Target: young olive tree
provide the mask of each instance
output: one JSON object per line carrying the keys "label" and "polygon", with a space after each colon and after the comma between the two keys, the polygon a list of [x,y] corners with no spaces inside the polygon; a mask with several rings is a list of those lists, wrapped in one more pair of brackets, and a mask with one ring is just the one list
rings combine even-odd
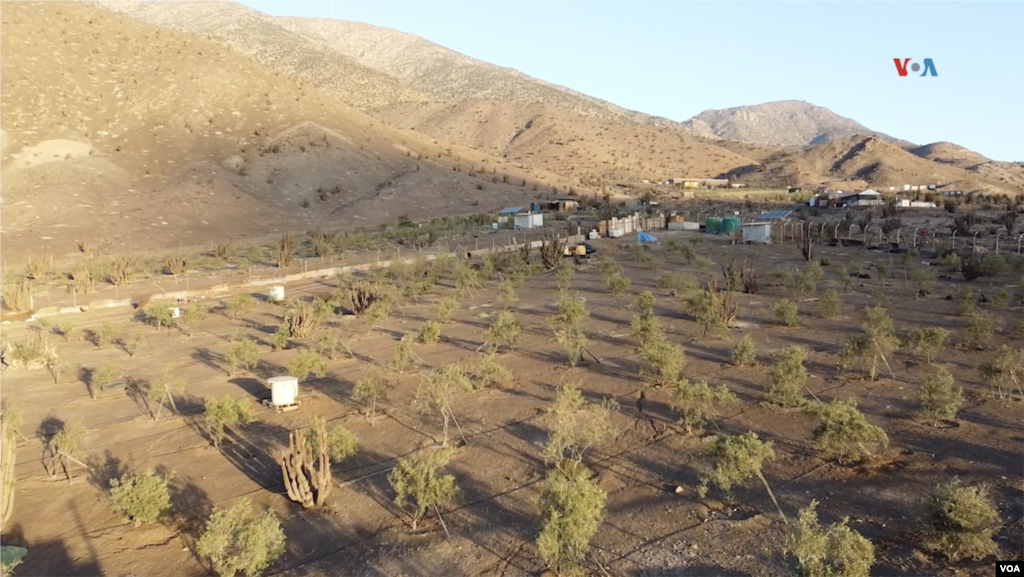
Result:
{"label": "young olive tree", "polygon": [[219,447],[226,435],[226,426],[235,426],[239,424],[246,424],[254,422],[256,418],[251,402],[248,398],[236,399],[229,397],[219,399],[208,398],[205,402],[205,408],[203,416],[203,423],[205,431],[214,447]]}
{"label": "young olive tree", "polygon": [[857,409],[854,401],[837,400],[815,407],[819,422],[813,433],[814,444],[818,450],[841,463],[845,460],[849,462],[858,462],[865,457],[869,457],[888,446],[889,440],[884,430],[867,422],[862,412]]}
{"label": "young olive tree", "polygon": [[546,460],[557,463],[565,459],[582,460],[585,451],[592,446],[602,443],[614,434],[615,430],[610,418],[617,409],[617,403],[612,399],[606,399],[600,402],[589,402],[585,400],[580,389],[575,385],[569,384],[559,388],[555,400],[547,410],[545,419],[549,433],[544,452]]}
{"label": "young olive tree", "polygon": [[559,574],[575,575],[581,572],[580,565],[584,560],[590,544],[606,514],[607,495],[599,486],[591,473],[581,462],[569,459],[548,472],[543,489],[537,501],[540,514],[540,529],[537,539],[538,550],[545,563]]}
{"label": "young olive tree", "polygon": [[884,309],[879,306],[865,308],[867,320],[862,325],[862,334],[851,336],[844,344],[840,354],[841,360],[840,365],[845,370],[856,364],[867,369],[870,379],[877,380],[880,370],[880,361],[892,372],[887,359],[899,345],[893,322]]}
{"label": "young olive tree", "polygon": [[966,486],[955,476],[949,483],[937,486],[924,500],[926,525],[923,540],[926,548],[942,555],[949,561],[954,563],[965,558],[980,560],[999,552],[993,537],[1001,525],[998,511],[992,504],[984,487]]}
{"label": "young olive tree", "polygon": [[815,510],[819,502],[813,499],[807,508],[801,509],[796,525],[787,536],[784,552],[795,557],[798,573],[804,577],[869,577],[870,569],[874,562],[874,548],[871,542],[856,531],[848,527],[848,518],[828,526],[822,526]]}
{"label": "young olive tree", "polygon": [[459,396],[473,389],[473,385],[463,369],[455,364],[447,364],[434,369],[424,376],[416,394],[414,405],[422,411],[435,411],[440,415],[443,425],[443,439],[442,446],[448,445],[449,422],[454,422],[459,429],[461,435],[461,429],[454,417],[454,406]]}
{"label": "young olive tree", "polygon": [[362,375],[355,384],[352,395],[354,401],[365,404],[367,417],[371,419],[371,426],[375,423],[376,412],[378,402],[386,398],[387,392],[393,384],[385,370],[375,364],[367,365]]}
{"label": "young olive tree", "polygon": [[963,389],[955,386],[953,377],[946,369],[939,367],[935,373],[924,380],[918,390],[918,400],[920,404],[919,416],[935,425],[942,419],[954,419],[963,401]]}
{"label": "young olive tree", "polygon": [[733,484],[741,483],[752,476],[758,476],[783,519],[785,516],[778,504],[762,471],[763,463],[775,457],[771,441],[761,441],[753,431],[740,435],[722,435],[715,438],[712,445],[701,453],[705,463],[697,491],[699,497],[704,498],[707,494],[709,485],[714,484],[729,495]]}
{"label": "young olive tree", "polygon": [[510,350],[514,350],[518,345],[520,329],[520,325],[514,314],[510,311],[504,310],[498,312],[485,334],[484,345],[488,351],[492,353],[497,352],[500,347],[504,345]]}
{"label": "young olive tree", "polygon": [[111,479],[109,497],[116,510],[122,512],[136,527],[157,521],[168,513],[171,508],[170,492],[168,487],[171,477],[158,475],[151,470],[139,475],[128,472],[118,478]]}
{"label": "young olive tree", "polygon": [[259,517],[254,513],[251,501],[247,498],[241,498],[228,510],[216,508],[207,522],[205,530],[196,544],[196,553],[208,559],[215,573],[221,577],[233,577],[240,571],[248,577],[256,577],[285,551],[285,535],[275,514],[269,510]]}
{"label": "young olive tree", "polygon": [[449,463],[454,454],[454,450],[450,448],[436,450],[420,450],[400,460],[388,476],[389,482],[396,493],[395,504],[400,507],[404,507],[410,499],[415,503],[415,509],[411,517],[411,526],[414,532],[417,528],[419,523],[430,509],[434,509],[442,523],[439,507],[444,506],[454,501],[460,495],[454,476],[441,474],[440,470]]}
{"label": "young olive tree", "polygon": [[803,394],[803,389],[807,379],[807,372],[802,362],[806,359],[806,353],[804,349],[794,345],[783,349],[778,352],[776,362],[769,374],[766,384],[767,399],[772,403],[788,407],[794,407],[801,406],[805,401]]}
{"label": "young olive tree", "polygon": [[712,419],[719,414],[723,405],[737,401],[736,397],[724,386],[712,388],[706,382],[692,383],[685,379],[680,379],[672,385],[670,407],[680,415],[679,421],[685,428],[688,434],[692,434],[702,432],[706,419]]}

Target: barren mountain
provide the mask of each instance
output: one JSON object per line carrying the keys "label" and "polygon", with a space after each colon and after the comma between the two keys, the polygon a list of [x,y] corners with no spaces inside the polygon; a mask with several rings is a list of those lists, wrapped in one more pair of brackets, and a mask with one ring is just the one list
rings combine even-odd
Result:
{"label": "barren mountain", "polygon": [[74,251],[79,240],[101,250],[166,246],[294,229],[322,223],[333,227],[372,226],[408,214],[422,219],[446,214],[479,212],[535,196],[526,187],[501,184],[501,176],[512,171],[521,186],[523,176],[494,158],[431,141],[420,135],[395,130],[290,78],[210,41],[135,21],[85,4],[56,2],[5,2],[0,43],[4,56],[0,73],[0,119],[2,123],[3,235],[5,259],[48,251],[58,256]]}
{"label": "barren mountain", "polygon": [[974,166],[964,169],[949,163],[936,162],[913,154],[893,143],[874,137],[855,136],[836,140],[794,151],[783,152],[769,158],[760,166],[753,165],[733,171],[731,175],[743,182],[758,186],[813,186],[821,183],[846,181],[852,190],[867,183],[877,188],[900,187],[905,184],[918,185],[933,184],[959,190],[1003,194],[1024,192],[1024,180],[1003,179],[979,172]]}
{"label": "barren mountain", "polygon": [[405,83],[376,70],[363,66],[326,43],[310,36],[295,34],[280,26],[275,18],[235,2],[219,1],[166,1],[100,0],[93,3],[106,9],[155,25],[190,33],[224,44],[233,50],[284,74],[311,84],[326,94],[364,111],[386,103],[425,100],[424,96]]}
{"label": "barren mountain", "polygon": [[872,130],[851,119],[836,114],[829,109],[798,100],[787,100],[718,110],[707,110],[682,123],[695,133],[710,138],[719,138],[753,143],[774,147],[799,147],[818,144],[855,135],[871,136],[899,144],[910,144]]}

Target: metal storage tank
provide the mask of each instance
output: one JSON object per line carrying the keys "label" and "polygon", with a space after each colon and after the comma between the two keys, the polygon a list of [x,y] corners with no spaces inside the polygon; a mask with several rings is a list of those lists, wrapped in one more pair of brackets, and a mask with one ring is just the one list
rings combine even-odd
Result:
{"label": "metal storage tank", "polygon": [[713,217],[707,219],[705,223],[705,232],[713,234],[720,234],[722,229],[722,224],[723,218]]}
{"label": "metal storage tank", "polygon": [[298,378],[289,376],[278,376],[267,379],[271,386],[271,405],[278,407],[295,404],[298,391]]}
{"label": "metal storage tank", "polygon": [[736,217],[727,217],[722,220],[721,234],[734,234],[740,232],[742,223],[741,219]]}

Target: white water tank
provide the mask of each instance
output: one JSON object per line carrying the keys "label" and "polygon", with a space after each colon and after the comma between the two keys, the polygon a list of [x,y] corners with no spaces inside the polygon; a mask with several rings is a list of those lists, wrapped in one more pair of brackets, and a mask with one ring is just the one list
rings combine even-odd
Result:
{"label": "white water tank", "polygon": [[172,307],[171,310],[171,317],[174,318],[179,318],[180,316],[180,308],[178,307]]}
{"label": "white water tank", "polygon": [[285,297],[285,287],[281,285],[270,286],[269,294],[269,298],[271,301],[278,302],[283,301]]}
{"label": "white water tank", "polygon": [[298,391],[298,378],[290,376],[278,376],[267,379],[271,387],[271,403],[275,406],[285,406],[295,404]]}

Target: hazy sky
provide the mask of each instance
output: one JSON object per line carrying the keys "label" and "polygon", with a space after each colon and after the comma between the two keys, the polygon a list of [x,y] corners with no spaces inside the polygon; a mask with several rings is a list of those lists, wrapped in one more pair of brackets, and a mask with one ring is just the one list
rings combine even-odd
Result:
{"label": "hazy sky", "polygon": [[[946,139],[995,159],[1024,161],[1024,79],[1024,2],[417,2],[246,1],[242,3],[270,14],[329,17],[332,4],[334,18],[359,21],[412,33],[456,51],[643,112],[682,121],[708,108],[723,108],[788,99],[804,100],[854,119],[872,129],[922,144]],[[895,58],[933,59],[938,77],[897,76]]]}

